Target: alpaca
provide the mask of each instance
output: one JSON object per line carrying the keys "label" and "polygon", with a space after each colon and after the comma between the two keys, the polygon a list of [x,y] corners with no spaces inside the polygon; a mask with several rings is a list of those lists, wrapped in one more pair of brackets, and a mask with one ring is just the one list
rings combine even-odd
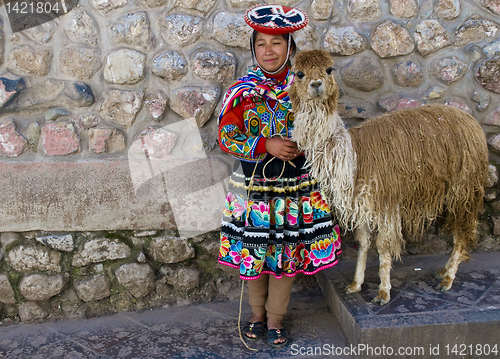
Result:
{"label": "alpaca", "polygon": [[403,233],[410,238],[421,236],[425,228],[438,217],[444,221],[443,229],[451,230],[454,240],[454,246],[449,259],[438,275],[442,280],[437,289],[450,290],[460,262],[469,259],[468,250],[475,244],[477,235],[478,212],[482,207],[488,163],[488,151],[484,133],[475,119],[459,109],[443,105],[426,105],[421,107],[396,111],[368,120],[347,130],[337,111],[339,88],[333,76],[333,58],[322,49],[299,53],[292,68],[296,76],[289,93],[293,104],[295,121],[291,137],[305,153],[311,174],[320,182],[332,209],[345,229],[353,230],[359,246],[357,264],[353,282],[346,289],[348,293],[359,292],[363,283],[368,250],[373,238],[378,252],[380,284],[378,294],[373,300],[383,305],[390,301],[390,271],[393,258],[400,259],[401,248],[404,244]]}

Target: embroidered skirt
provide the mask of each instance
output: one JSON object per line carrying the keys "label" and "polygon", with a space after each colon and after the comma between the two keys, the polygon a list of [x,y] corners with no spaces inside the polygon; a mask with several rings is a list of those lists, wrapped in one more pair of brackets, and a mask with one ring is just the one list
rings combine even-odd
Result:
{"label": "embroidered skirt", "polygon": [[[240,269],[240,279],[256,279],[263,273],[273,274],[278,278],[284,276],[293,276],[299,272],[312,275],[320,270],[336,265],[341,245],[340,230],[338,224],[333,222],[329,207],[324,199],[324,195],[318,184],[303,167],[305,162],[304,155],[293,160],[293,166],[278,159],[266,159],[258,164],[237,161],[235,169],[231,177],[223,211],[220,239],[219,263]],[[255,170],[253,184],[249,183]]]}

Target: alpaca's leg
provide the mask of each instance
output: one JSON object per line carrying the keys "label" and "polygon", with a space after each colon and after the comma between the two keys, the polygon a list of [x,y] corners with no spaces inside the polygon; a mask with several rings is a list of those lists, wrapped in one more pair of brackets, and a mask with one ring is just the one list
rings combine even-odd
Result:
{"label": "alpaca's leg", "polygon": [[390,292],[391,288],[390,275],[393,255],[399,257],[403,240],[401,224],[401,218],[397,215],[386,217],[382,225],[379,225],[379,231],[376,240],[376,245],[379,255],[379,272],[380,282],[378,294],[373,300],[373,302],[380,302],[381,306],[387,304],[390,300]]}
{"label": "alpaca's leg", "polygon": [[475,236],[476,234],[475,229],[467,232],[461,231],[457,234],[458,230],[454,234],[454,245],[453,250],[444,268],[437,272],[437,277],[442,280],[440,284],[436,286],[436,289],[444,291],[448,291],[451,287],[455,278],[456,273],[458,269],[459,264],[463,261],[468,259],[469,255],[466,250],[466,244],[467,236]]}
{"label": "alpaca's leg", "polygon": [[364,281],[364,277],[366,266],[367,256],[370,245],[371,238],[371,234],[369,230],[366,224],[356,229],[354,235],[355,235],[355,239],[359,246],[358,250],[357,263],[353,282],[346,288],[346,293],[354,293],[359,292]]}
{"label": "alpaca's leg", "polygon": [[390,277],[390,273],[392,262],[392,256],[390,251],[388,247],[384,245],[380,246],[377,239],[377,247],[379,254],[379,272],[380,282],[378,294],[372,301],[376,303],[376,302],[380,302],[381,306],[387,304],[390,300],[390,294],[391,286]]}

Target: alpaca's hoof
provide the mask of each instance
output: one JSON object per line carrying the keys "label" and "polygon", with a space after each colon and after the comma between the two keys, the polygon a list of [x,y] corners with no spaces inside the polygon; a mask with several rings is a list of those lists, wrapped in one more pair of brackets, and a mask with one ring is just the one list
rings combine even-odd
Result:
{"label": "alpaca's hoof", "polygon": [[354,282],[345,288],[347,289],[345,290],[347,294],[350,294],[359,292],[361,289],[361,285],[359,285],[355,282]]}
{"label": "alpaca's hoof", "polygon": [[374,303],[380,303],[380,305],[386,305],[390,300],[390,294],[382,290],[379,290],[377,297],[376,297],[371,301]]}
{"label": "alpaca's hoof", "polygon": [[445,276],[440,284],[435,287],[435,289],[440,290],[444,292],[449,290],[452,286],[452,284],[453,280],[449,276]]}

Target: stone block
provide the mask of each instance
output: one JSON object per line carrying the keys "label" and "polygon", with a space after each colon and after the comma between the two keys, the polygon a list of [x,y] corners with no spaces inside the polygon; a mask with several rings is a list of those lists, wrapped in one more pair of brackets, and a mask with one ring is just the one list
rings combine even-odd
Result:
{"label": "stone block", "polygon": [[486,177],[486,188],[491,188],[498,183],[498,171],[496,167],[492,165],[489,165],[488,168],[488,173]]}
{"label": "stone block", "polygon": [[81,80],[89,79],[102,67],[101,58],[101,53],[99,49],[80,46],[72,46],[62,49],[59,55],[59,63],[61,72],[70,78],[75,78]]}
{"label": "stone block", "polygon": [[77,281],[74,283],[74,287],[79,298],[85,302],[89,302],[96,301],[109,297],[111,295],[109,279],[104,275],[99,275],[97,276]]}
{"label": "stone block", "polygon": [[323,37],[323,46],[325,50],[337,55],[353,55],[364,50],[366,46],[364,38],[351,26],[330,26],[325,33]]}
{"label": "stone block", "polygon": [[111,153],[121,151],[126,148],[125,139],[124,135],[117,130],[113,128],[103,128],[100,127],[96,128],[91,128],[88,130],[89,138],[89,150],[90,152],[99,154],[109,152]]}
{"label": "stone block", "polygon": [[414,62],[409,60],[409,61],[400,62],[394,67],[392,71],[394,82],[398,85],[404,87],[417,87],[421,85],[424,81],[424,75],[422,69]]}
{"label": "stone block", "polygon": [[156,237],[151,240],[148,250],[149,254],[157,261],[168,264],[180,262],[195,257],[195,253],[194,249],[187,239],[182,237]]}
{"label": "stone block", "polygon": [[54,249],[65,252],[72,252],[74,249],[74,242],[72,233],[65,235],[58,235],[38,236],[34,238],[39,242],[42,243],[48,247]]}
{"label": "stone block", "polygon": [[58,118],[68,116],[70,115],[70,113],[64,109],[58,108],[51,108],[46,111],[44,116],[46,121],[54,121]]}
{"label": "stone block", "polygon": [[418,51],[424,56],[431,54],[450,44],[450,36],[448,32],[439,21],[435,20],[425,20],[416,25],[416,31],[414,35],[417,46]]}
{"label": "stone block", "polygon": [[53,122],[51,123],[47,123],[41,130],[43,149],[47,155],[58,156],[70,155],[79,151],[80,147],[80,139],[76,132],[74,125],[70,122]]}
{"label": "stone block", "polygon": [[244,13],[238,13],[220,12],[214,17],[211,38],[227,46],[233,47],[248,48],[249,39],[251,35],[251,28],[244,22]]}
{"label": "stone block", "polygon": [[16,301],[12,287],[8,279],[7,275],[3,274],[0,274],[0,302],[1,302],[5,304],[14,304],[17,302]]}
{"label": "stone block", "polygon": [[500,30],[500,25],[490,20],[482,18],[472,18],[465,21],[462,26],[459,27],[455,34],[455,46],[462,46],[477,42],[492,40],[496,38]]}
{"label": "stone block", "polygon": [[19,78],[15,80],[7,79],[9,78],[0,77],[0,108],[6,103],[16,97],[26,86],[25,82],[23,78]]}
{"label": "stone block", "polygon": [[168,98],[166,94],[161,90],[157,90],[150,93],[146,94],[144,101],[145,106],[148,111],[155,120],[161,121],[167,106]]}
{"label": "stone block", "polygon": [[188,63],[182,55],[177,52],[165,52],[158,55],[153,59],[152,68],[152,73],[158,76],[167,80],[181,80],[188,72],[188,68],[187,70]]}
{"label": "stone block", "polygon": [[97,24],[94,18],[91,17],[84,9],[81,5],[76,6],[70,14],[66,16],[65,28],[64,29],[65,33],[72,42],[79,43],[85,43],[91,45],[97,45],[99,42],[99,32]]}
{"label": "stone block", "polygon": [[150,24],[147,13],[141,10],[140,12],[130,13],[117,18],[109,27],[111,36],[110,36],[113,43],[118,44],[124,44],[142,47],[143,49],[148,50],[154,48],[155,42],[155,38],[150,29]]}
{"label": "stone block", "polygon": [[463,111],[467,113],[472,116],[473,115],[472,111],[467,104],[462,101],[464,100],[458,99],[448,99],[443,103],[446,105],[458,108]]}
{"label": "stone block", "polygon": [[22,273],[27,273],[38,270],[41,271],[60,272],[61,270],[60,264],[61,256],[60,252],[41,247],[20,245],[8,252],[8,260],[13,269]]}
{"label": "stone block", "polygon": [[124,7],[128,5],[129,1],[130,0],[91,0],[89,1],[91,5],[99,14],[104,15],[113,10],[119,9]]}
{"label": "stone block", "polygon": [[464,77],[468,70],[468,66],[465,62],[454,56],[434,61],[431,65],[431,71],[434,76],[441,81],[448,84],[451,84],[458,81]]}
{"label": "stone block", "polygon": [[17,241],[21,238],[19,234],[18,233],[8,232],[4,232],[6,233],[1,233],[0,238],[0,242],[3,247],[7,246]]}
{"label": "stone block", "polygon": [[360,56],[342,65],[340,72],[342,79],[346,86],[351,87],[366,92],[372,91],[382,87],[384,81],[383,70],[379,61],[373,58],[365,56]]}
{"label": "stone block", "polygon": [[20,318],[22,322],[34,322],[42,320],[49,315],[48,306],[41,303],[28,301],[19,305],[18,312]]}
{"label": "stone block", "polygon": [[322,20],[327,20],[332,14],[333,9],[338,6],[342,7],[344,3],[335,1],[325,0],[312,0],[310,7],[309,15],[312,19],[321,21]]}
{"label": "stone block", "polygon": [[235,76],[236,66],[237,65],[235,56],[230,52],[215,51],[213,52],[199,52],[194,55],[193,58],[192,68],[195,75],[205,80],[212,80],[221,83],[228,83],[233,81]]}
{"label": "stone block", "polygon": [[382,58],[400,56],[410,54],[414,49],[415,45],[410,35],[406,29],[400,25],[390,20],[386,20],[377,26],[371,37],[371,48]]}
{"label": "stone block", "polygon": [[[13,162],[9,160],[0,160],[0,187],[4,189],[0,198],[0,232],[27,232],[35,230],[53,231],[146,230],[175,229],[176,225],[170,198],[191,194],[198,196],[197,201],[182,202],[182,206],[176,209],[179,217],[202,218],[206,231],[215,230],[219,226],[225,193],[208,190],[215,186],[223,187],[223,183],[230,175],[227,155],[207,157],[202,145],[202,138],[198,134],[198,141],[202,152],[190,153],[183,152],[184,145],[172,150],[173,159],[146,159],[144,152],[139,157],[129,153],[126,159],[109,159],[105,161],[89,158],[83,161],[55,161],[51,158],[43,157],[38,162]],[[166,129],[183,136],[182,127],[177,126],[188,120],[168,125]],[[197,205],[200,199],[212,205],[210,207]],[[205,217],[210,222],[210,226],[206,227]]]}
{"label": "stone block", "polygon": [[17,157],[22,154],[28,142],[16,129],[16,126],[13,120],[10,119],[1,124],[0,125],[0,156],[11,157]]}
{"label": "stone block", "polygon": [[131,152],[137,155],[144,155],[148,158],[167,158],[175,145],[177,137],[176,134],[163,128],[149,127],[142,131],[134,141],[131,146],[130,151]]}
{"label": "stone block", "polygon": [[58,27],[53,21],[49,21],[40,25],[24,30],[23,33],[28,37],[34,41],[41,43],[48,43],[52,38],[55,32],[57,31]]}
{"label": "stone block", "polygon": [[212,115],[220,96],[220,89],[217,87],[184,87],[172,91],[170,102],[170,108],[184,118],[195,118],[198,127],[202,127],[210,118]]}
{"label": "stone block", "polygon": [[52,57],[52,51],[47,48],[35,48],[29,45],[18,45],[13,47],[10,54],[10,60],[9,69],[14,72],[42,77],[47,75],[50,69]]}
{"label": "stone block", "polygon": [[144,79],[145,71],[145,65],[146,55],[140,52],[130,49],[119,49],[111,52],[106,58],[104,68],[104,80],[109,83],[122,85],[125,84],[134,84]]}
{"label": "stone block", "polygon": [[476,107],[478,111],[482,112],[486,110],[489,106],[491,100],[491,96],[489,94],[481,93],[474,91],[471,95],[471,100],[472,100],[477,103]]}
{"label": "stone block", "polygon": [[127,258],[131,252],[129,247],[125,244],[116,239],[113,240],[104,238],[102,239],[94,239],[87,241],[79,251],[73,256],[72,265],[76,267],[80,267],[88,265],[92,263],[98,263],[113,260]]}
{"label": "stone block", "polygon": [[382,10],[380,4],[380,0],[348,0],[348,4],[347,9],[348,17],[354,21],[373,21],[379,19],[382,15]]}
{"label": "stone block", "polygon": [[77,82],[49,79],[43,79],[23,90],[17,96],[0,108],[0,114],[12,113],[31,114],[38,112],[42,112],[52,108],[73,108],[88,107],[94,104],[94,96],[90,86],[82,82]]}
{"label": "stone block", "polygon": [[481,85],[486,89],[496,93],[500,94],[500,54],[482,61],[477,67],[476,70],[476,78]]}
{"label": "stone block", "polygon": [[150,293],[155,287],[155,276],[153,271],[149,264],[142,264],[132,263],[130,264],[125,264],[119,267],[115,272],[118,282],[126,288],[134,297],[139,298],[143,297]]}
{"label": "stone block", "polygon": [[423,94],[422,99],[425,100],[433,100],[442,97],[447,88],[445,86],[441,85],[433,85]]}
{"label": "stone block", "polygon": [[295,32],[294,32],[293,36],[296,44],[299,51],[311,50],[315,50],[318,37],[316,32],[316,28],[308,24],[303,28]]}
{"label": "stone block", "polygon": [[25,276],[20,282],[19,287],[21,294],[29,301],[47,301],[52,297],[62,292],[69,279],[69,276],[65,275],[50,276],[37,274]]}
{"label": "stone block", "polygon": [[139,91],[111,90],[109,91],[104,91],[104,100],[100,107],[99,114],[103,119],[121,125],[126,129],[130,127],[134,121],[137,114],[141,108],[144,95],[144,92]]}
{"label": "stone block", "polygon": [[400,18],[411,18],[417,15],[418,11],[418,3],[414,0],[390,0],[390,11],[395,17]]}
{"label": "stone block", "polygon": [[461,9],[459,0],[438,0],[435,6],[434,10],[437,15],[441,18],[447,20],[452,20],[456,18],[460,15],[460,9]]}
{"label": "stone block", "polygon": [[185,11],[197,13],[203,16],[207,14],[214,6],[218,0],[173,0],[176,8],[179,8]]}
{"label": "stone block", "polygon": [[89,114],[85,114],[77,116],[72,118],[74,124],[78,131],[86,131],[90,129],[91,128],[95,127],[99,124],[100,120],[99,116],[95,114],[91,113]]}
{"label": "stone block", "polygon": [[492,135],[488,140],[488,145],[498,152],[500,152],[500,134],[498,135]]}
{"label": "stone block", "polygon": [[187,267],[175,270],[168,268],[163,268],[163,272],[165,272],[166,280],[168,284],[174,287],[174,289],[183,292],[187,292],[195,288],[199,285],[201,275],[201,271],[199,269],[192,267]]}
{"label": "stone block", "polygon": [[203,19],[199,17],[181,14],[174,14],[170,15],[165,15],[160,18],[160,32],[163,39],[168,43],[179,49],[195,42],[199,39],[202,33],[204,24]]}

